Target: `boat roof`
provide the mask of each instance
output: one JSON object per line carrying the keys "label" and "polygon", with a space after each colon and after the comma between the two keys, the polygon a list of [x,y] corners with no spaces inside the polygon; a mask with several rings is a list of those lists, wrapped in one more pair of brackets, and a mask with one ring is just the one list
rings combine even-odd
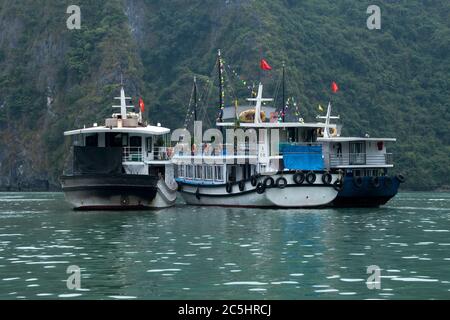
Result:
{"label": "boat roof", "polygon": [[[308,123],[294,122],[274,123],[266,122],[261,123],[240,123],[238,127],[247,128],[337,128],[337,124],[331,124],[319,123]],[[217,123],[217,126],[222,127],[234,127],[236,123],[230,122],[224,122],[222,123]]]}
{"label": "boat roof", "polygon": [[377,138],[357,137],[331,137],[329,138],[317,138],[317,141],[322,142],[355,142],[359,141],[376,142],[384,141],[387,142],[395,142],[398,140],[394,138]]}
{"label": "boat roof", "polygon": [[69,136],[85,134],[105,133],[109,132],[122,133],[135,134],[152,135],[156,136],[170,133],[170,129],[162,127],[156,126],[152,126],[148,125],[147,127],[124,127],[120,128],[116,127],[111,127],[113,128],[103,126],[86,128],[69,131],[65,132],[64,135]]}

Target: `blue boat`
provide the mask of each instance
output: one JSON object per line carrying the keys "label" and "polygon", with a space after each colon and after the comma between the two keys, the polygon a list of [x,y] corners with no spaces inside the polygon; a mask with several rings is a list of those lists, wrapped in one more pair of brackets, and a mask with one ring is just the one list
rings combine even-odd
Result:
{"label": "blue boat", "polygon": [[[395,138],[373,138],[368,135],[364,137],[342,137],[339,132],[341,128],[337,127],[339,129],[331,131],[327,129],[319,133],[318,142],[321,142],[326,155],[324,164],[332,170],[341,170],[344,177],[344,183],[343,188],[333,202],[331,206],[342,207],[377,207],[385,204],[397,194],[401,183],[405,182],[405,177],[402,175],[393,175],[389,172],[394,168],[393,158],[393,154],[387,152],[386,144],[396,142]],[[325,124],[329,125],[332,119],[338,119],[340,118],[331,116],[331,103],[328,107],[327,115],[317,119],[325,119]]]}

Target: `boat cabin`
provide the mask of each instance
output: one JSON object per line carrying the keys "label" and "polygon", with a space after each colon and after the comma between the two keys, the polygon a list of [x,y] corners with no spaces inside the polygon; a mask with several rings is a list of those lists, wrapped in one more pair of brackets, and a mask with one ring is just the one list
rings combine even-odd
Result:
{"label": "boat cabin", "polygon": [[101,173],[144,175],[165,175],[166,165],[170,163],[168,154],[170,142],[170,129],[158,126],[143,125],[142,120],[142,115],[132,112],[127,112],[126,108],[134,108],[134,106],[127,106],[125,94],[122,87],[121,98],[115,98],[121,100],[121,112],[113,114],[111,118],[106,119],[104,127],[95,124],[91,127],[65,132],[65,136],[71,136],[73,140],[73,152],[74,174]]}

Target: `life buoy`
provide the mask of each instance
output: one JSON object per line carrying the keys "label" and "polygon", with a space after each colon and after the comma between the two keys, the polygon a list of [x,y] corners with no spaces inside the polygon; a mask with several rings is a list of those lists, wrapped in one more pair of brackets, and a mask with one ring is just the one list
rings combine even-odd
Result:
{"label": "life buoy", "polygon": [[232,183],[227,183],[226,186],[226,192],[230,194],[232,193]]}
{"label": "life buoy", "polygon": [[380,181],[379,177],[372,177],[370,181],[371,185],[375,188],[379,188],[380,186]]}
{"label": "life buoy", "polygon": [[275,182],[273,178],[271,177],[267,177],[266,179],[265,177],[263,184],[264,182],[264,186],[267,188],[270,188],[274,186]]}
{"label": "life buoy", "polygon": [[396,176],[396,178],[400,183],[404,183],[406,180],[406,178],[401,174],[400,174]]}
{"label": "life buoy", "polygon": [[256,188],[256,192],[259,194],[263,194],[265,192],[266,188],[264,184],[262,183],[258,183],[257,187]]}
{"label": "life buoy", "polygon": [[305,175],[302,171],[298,171],[300,172],[295,173],[293,179],[296,184],[299,185],[303,184],[305,180]]}
{"label": "life buoy", "polygon": [[258,180],[256,176],[252,176],[251,181],[252,186],[255,187],[257,186],[258,182]]}
{"label": "life buoy", "polygon": [[330,134],[332,137],[336,137],[337,135],[337,129],[335,128],[330,128]]}
{"label": "life buoy", "polygon": [[316,181],[317,178],[315,173],[311,171],[312,172],[309,172],[306,176],[306,180],[309,185],[313,185]]}
{"label": "life buoy", "polygon": [[322,181],[325,185],[329,185],[331,184],[333,179],[332,175],[328,172],[327,172],[322,175]]}
{"label": "life buoy", "polygon": [[343,191],[344,187],[344,185],[343,180],[339,179],[334,182],[333,187],[336,191],[340,192]]}
{"label": "life buoy", "polygon": [[287,187],[288,183],[288,182],[285,177],[281,177],[277,179],[276,184],[278,188],[283,189]]}
{"label": "life buoy", "polygon": [[353,183],[357,188],[361,188],[363,184],[363,180],[362,177],[358,176],[355,176],[353,179]]}
{"label": "life buoy", "polygon": [[240,181],[239,184],[239,189],[241,192],[245,191],[245,181]]}
{"label": "life buoy", "polygon": [[323,128],[318,128],[317,131],[317,136],[319,137],[323,137],[324,133],[324,132]]}

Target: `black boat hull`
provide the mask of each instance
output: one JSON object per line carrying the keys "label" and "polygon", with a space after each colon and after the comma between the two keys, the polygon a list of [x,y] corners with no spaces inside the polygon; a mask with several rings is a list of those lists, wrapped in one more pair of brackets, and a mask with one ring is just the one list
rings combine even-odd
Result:
{"label": "black boat hull", "polygon": [[336,207],[343,207],[347,208],[356,207],[378,207],[384,205],[394,197],[397,195],[400,184],[400,181],[395,177],[380,177],[378,186],[371,185],[371,177],[363,177],[360,184],[356,186],[352,177],[346,176],[344,183],[344,188],[332,203],[331,206]]}
{"label": "black boat hull", "polygon": [[138,210],[153,209],[152,203],[157,194],[157,188],[158,178],[146,175],[108,175],[95,174],[91,175],[61,176],[61,184],[67,201],[72,205],[75,210]]}

